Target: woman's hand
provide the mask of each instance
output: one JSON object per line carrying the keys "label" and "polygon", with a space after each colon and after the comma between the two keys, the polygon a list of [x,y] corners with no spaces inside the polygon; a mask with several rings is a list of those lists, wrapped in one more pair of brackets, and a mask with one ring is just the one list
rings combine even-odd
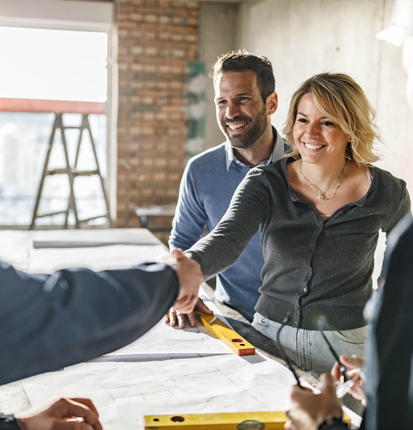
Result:
{"label": "woman's hand", "polygon": [[310,391],[303,389],[296,385],[292,387],[291,396],[291,407],[285,412],[289,420],[286,424],[284,428],[290,430],[312,430],[325,420],[332,416],[338,417],[342,416],[341,406],[337,398],[333,378],[330,374],[326,373],[321,375],[320,379],[321,385],[321,390],[320,394],[316,394]]}
{"label": "woman's hand", "polygon": [[[354,378],[356,374],[362,370],[364,366],[364,359],[360,357],[352,357],[345,355],[341,355],[339,358],[342,363],[347,369],[347,373],[350,379]],[[354,384],[348,391],[355,399],[360,400],[365,407],[366,405],[366,398],[364,390],[364,383],[360,376]],[[332,369],[331,373],[333,377],[336,381],[341,381],[343,376],[340,371],[338,363],[335,363]]]}
{"label": "woman's hand", "polygon": [[199,264],[195,261],[186,257],[181,249],[174,248],[169,255],[161,256],[157,261],[172,265],[175,269],[177,273],[179,281],[179,293],[176,301],[173,307],[177,312],[188,314],[193,311],[198,301],[198,295],[199,287],[204,281],[204,277]]}

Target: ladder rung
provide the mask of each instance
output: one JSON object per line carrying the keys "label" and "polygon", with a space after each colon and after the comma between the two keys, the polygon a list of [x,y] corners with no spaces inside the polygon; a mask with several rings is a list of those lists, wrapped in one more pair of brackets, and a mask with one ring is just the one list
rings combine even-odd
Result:
{"label": "ladder rung", "polygon": [[40,214],[36,214],[36,218],[38,218],[52,216],[60,214],[66,214],[67,210],[63,210],[63,211],[54,212],[52,213]]}
{"label": "ladder rung", "polygon": [[50,175],[63,174],[67,174],[67,169],[65,168],[58,168],[54,169],[48,170],[46,175]]}
{"label": "ladder rung", "polygon": [[[97,169],[91,170],[86,170],[82,171],[75,168],[71,168],[70,170],[74,176],[90,176],[99,174]],[[55,169],[48,170],[48,171],[47,175],[68,174],[67,172],[67,168],[57,168]]]}
{"label": "ladder rung", "polygon": [[80,171],[76,169],[72,169],[72,172],[74,176],[89,176],[96,175],[99,173],[97,169],[92,170],[88,170]]}
{"label": "ladder rung", "polygon": [[80,223],[85,223],[92,220],[104,217],[108,218],[108,215],[106,214],[102,215],[100,215],[88,218],[88,219],[79,220]]}

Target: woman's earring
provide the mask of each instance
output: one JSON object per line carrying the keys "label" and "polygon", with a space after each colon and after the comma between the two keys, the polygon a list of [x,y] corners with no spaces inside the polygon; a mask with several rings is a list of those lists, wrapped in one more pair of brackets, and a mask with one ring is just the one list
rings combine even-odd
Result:
{"label": "woman's earring", "polygon": [[353,152],[351,142],[348,142],[348,144],[346,148],[346,157],[348,160],[352,160],[353,158],[352,159]]}

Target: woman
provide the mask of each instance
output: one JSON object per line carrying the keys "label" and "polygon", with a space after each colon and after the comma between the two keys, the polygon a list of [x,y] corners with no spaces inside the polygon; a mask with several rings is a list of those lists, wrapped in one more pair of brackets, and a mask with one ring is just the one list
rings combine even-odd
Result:
{"label": "woman", "polygon": [[252,169],[235,193],[228,211],[214,231],[194,245],[186,254],[199,263],[206,280],[233,264],[257,229],[261,228],[261,239],[265,264],[262,271],[262,285],[253,324],[258,331],[275,340],[279,328],[286,315],[291,315],[281,335],[281,342],[286,352],[299,366],[316,374],[330,370],[334,359],[318,329],[319,316],[324,316],[328,324],[326,334],[338,353],[362,355],[366,337],[363,309],[372,292],[372,274],[379,229],[388,233],[410,209],[410,199],[404,182],[385,171],[371,165],[380,158],[373,153],[373,142],[379,138],[373,123],[374,113],[362,89],[348,75],[325,73],[311,78],[301,85],[292,98],[284,132],[292,149],[288,157],[272,165]]}

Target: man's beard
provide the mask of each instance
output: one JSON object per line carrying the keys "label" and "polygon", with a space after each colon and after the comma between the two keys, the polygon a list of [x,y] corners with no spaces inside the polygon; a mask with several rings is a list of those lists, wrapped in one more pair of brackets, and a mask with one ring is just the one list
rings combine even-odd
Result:
{"label": "man's beard", "polygon": [[244,121],[248,123],[247,127],[252,121],[250,117],[244,118],[240,116],[234,117],[232,121],[226,120],[221,121],[221,129],[227,137],[233,148],[240,149],[246,149],[252,147],[257,140],[263,135],[267,127],[268,120],[266,110],[266,105],[264,104],[263,108],[257,115],[248,133],[239,135],[228,135],[226,126],[232,122],[240,121]]}

